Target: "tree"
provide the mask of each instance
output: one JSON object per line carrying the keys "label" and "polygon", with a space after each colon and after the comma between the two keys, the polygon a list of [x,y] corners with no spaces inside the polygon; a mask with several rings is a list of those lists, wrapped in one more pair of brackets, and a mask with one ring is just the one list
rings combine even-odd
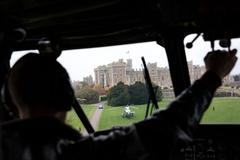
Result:
{"label": "tree", "polygon": [[[110,89],[107,96],[108,104],[108,105],[113,106],[117,106],[131,104],[137,105],[142,104],[146,104],[149,96],[148,95],[148,91],[146,88],[145,84],[141,82],[136,82],[135,84],[128,86],[121,82],[115,86]],[[157,101],[161,101],[162,99],[162,92],[161,88],[153,84],[154,90],[157,89],[156,96]]]}
{"label": "tree", "polygon": [[129,97],[128,86],[121,82],[118,83],[118,84],[110,89],[107,98],[108,96],[108,105],[113,106],[127,105],[129,102]]}
{"label": "tree", "polygon": [[161,87],[157,86],[158,85],[153,84],[153,88],[155,93],[156,99],[158,102],[162,100],[163,96]]}
{"label": "tree", "polygon": [[137,105],[141,104],[145,104],[147,103],[148,95],[146,87],[144,83],[140,82],[135,82],[135,83],[136,84],[130,85],[129,89],[130,99],[130,103],[133,104]]}
{"label": "tree", "polygon": [[161,101],[162,101],[163,97],[162,91],[161,87],[158,87],[156,95],[156,98],[158,102]]}
{"label": "tree", "polygon": [[106,95],[107,92],[106,91],[101,85],[97,84],[92,88],[97,92],[98,92],[99,95]]}
{"label": "tree", "polygon": [[80,89],[75,92],[77,98],[84,99],[86,99],[85,103],[90,104],[94,103],[98,103],[99,99],[99,94],[91,88],[88,86],[86,86]]}

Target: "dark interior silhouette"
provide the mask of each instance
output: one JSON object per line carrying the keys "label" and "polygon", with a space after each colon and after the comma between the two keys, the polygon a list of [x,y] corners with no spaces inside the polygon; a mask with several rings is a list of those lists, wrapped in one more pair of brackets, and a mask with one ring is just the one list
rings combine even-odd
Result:
{"label": "dark interior silhouette", "polygon": [[[184,89],[190,86],[190,81],[186,57],[183,40],[188,34],[203,34],[204,41],[227,40],[240,37],[240,24],[236,18],[240,13],[239,6],[237,1],[231,0],[226,1],[220,0],[117,0],[93,0],[89,1],[67,0],[2,0],[0,4],[0,85],[4,85],[4,78],[10,67],[9,63],[12,52],[26,50],[39,49],[39,41],[48,40],[53,44],[53,48],[57,46],[59,50],[78,49],[107,46],[154,41],[166,49],[170,72],[175,96],[179,95]],[[240,159],[240,125],[228,125],[224,124],[212,125],[205,125],[201,124],[194,132],[194,141],[190,145],[180,141],[172,159],[196,160],[205,159],[213,160]],[[5,109],[3,99],[0,105],[0,122],[2,123],[13,118],[9,114],[9,110],[14,113],[14,108]],[[195,43],[188,43],[189,49]]]}

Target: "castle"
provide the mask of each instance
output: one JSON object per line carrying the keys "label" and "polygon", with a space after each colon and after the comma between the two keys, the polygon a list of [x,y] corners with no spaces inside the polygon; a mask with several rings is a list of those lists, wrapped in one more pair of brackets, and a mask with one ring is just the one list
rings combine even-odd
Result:
{"label": "castle", "polygon": [[[98,66],[98,67],[94,69],[95,77],[95,84],[97,84],[105,88],[107,87],[111,87],[115,86],[118,82],[122,82],[125,84],[129,85],[133,84],[137,81],[139,81],[145,83],[145,81],[142,69],[133,69],[132,66],[132,59],[128,59],[125,63],[122,58],[117,61],[118,62],[113,62],[109,64],[105,65]],[[147,66],[152,83],[157,84],[157,85],[162,87],[163,88],[172,88],[172,83],[169,70],[167,67],[159,67],[157,66],[157,62],[153,63],[148,63]],[[205,71],[205,66],[193,65],[193,61],[189,61],[188,64],[189,74],[192,82],[199,78]],[[226,83],[231,81],[232,80],[230,76],[227,76],[224,81]]]}

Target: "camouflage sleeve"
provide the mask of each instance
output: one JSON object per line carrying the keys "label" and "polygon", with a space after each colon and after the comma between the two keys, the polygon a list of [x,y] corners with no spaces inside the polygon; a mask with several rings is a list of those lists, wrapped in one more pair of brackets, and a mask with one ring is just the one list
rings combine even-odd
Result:
{"label": "camouflage sleeve", "polygon": [[221,84],[221,80],[215,73],[208,71],[203,75],[201,79],[197,80],[192,86],[187,89],[173,101],[169,105],[165,110],[155,112],[152,117],[147,120],[140,122],[136,124],[137,131],[141,140],[145,147],[154,157],[158,157],[160,155],[166,159],[168,159],[171,151],[172,151],[178,139],[185,141],[191,141],[192,132],[194,128],[198,125],[205,111],[208,107],[216,90]]}
{"label": "camouflage sleeve", "polygon": [[111,159],[118,160],[132,160],[136,159],[141,160],[147,159],[149,155],[146,151],[139,138],[134,125],[127,127],[120,127],[100,132],[97,132],[89,136],[85,137],[81,140],[75,143],[69,144],[65,147],[64,152],[64,156],[62,157],[65,157],[70,160],[75,159],[73,160],[80,159],[83,157],[87,157],[89,159],[96,159],[113,160]]}

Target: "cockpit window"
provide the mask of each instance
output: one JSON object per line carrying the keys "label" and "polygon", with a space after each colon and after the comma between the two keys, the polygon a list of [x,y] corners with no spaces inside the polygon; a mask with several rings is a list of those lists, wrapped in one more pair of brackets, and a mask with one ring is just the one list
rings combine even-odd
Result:
{"label": "cockpit window", "polygon": [[[148,92],[145,85],[145,81],[143,73],[143,67],[141,57],[144,56],[148,69],[156,94],[160,109],[165,107],[174,97],[171,79],[165,49],[157,44],[156,42],[148,42],[146,43],[142,43],[105,47],[87,49],[67,50],[63,51],[61,55],[57,60],[65,67],[68,72],[72,82],[72,85],[75,91],[75,95],[82,108],[96,130],[103,130],[118,126],[128,125],[141,120],[145,119],[148,97]],[[72,109],[67,116],[67,123],[84,134],[87,133],[76,114]],[[12,61],[15,61],[28,52],[25,52],[17,52],[13,54]],[[152,104],[151,103],[148,111],[148,115],[154,111]]]}
{"label": "cockpit window", "polygon": [[[212,102],[209,108],[203,118],[201,123],[216,124],[239,124],[240,122],[240,83],[240,62],[238,61],[236,65],[232,71],[223,81],[223,85],[218,89]],[[205,70],[203,59],[207,52],[212,51],[211,47],[210,42],[204,41],[201,35],[194,43],[192,49],[185,48],[186,55],[188,63],[188,67],[191,80],[192,83],[194,80],[198,79]],[[236,49],[240,52],[240,39],[231,39],[231,49]],[[186,37],[184,41],[185,47],[188,42],[193,40],[196,35],[197,34],[193,34]],[[225,48],[223,48],[219,45],[220,41],[215,41],[215,50],[222,49],[228,50]],[[239,60],[239,52],[237,55]]]}
{"label": "cockpit window", "polygon": [[[86,113],[96,130],[101,130],[119,126],[131,124],[144,119],[147,105],[148,95],[145,84],[145,80],[143,74],[143,67],[141,59],[142,55],[144,57],[147,64],[151,79],[154,86],[158,86],[156,93],[159,100],[159,106],[164,108],[174,95],[165,50],[165,49],[154,42],[150,42],[146,43],[142,43],[116,46],[89,49],[73,50],[64,51],[58,59],[68,71],[71,77],[76,96]],[[78,129],[83,128],[74,112],[70,112],[68,116],[67,122]]]}
{"label": "cockpit window", "polygon": [[10,60],[10,65],[11,67],[15,64],[17,60],[28,53],[32,52],[33,53],[39,53],[38,50],[26,50],[24,51],[19,51],[13,52]]}

